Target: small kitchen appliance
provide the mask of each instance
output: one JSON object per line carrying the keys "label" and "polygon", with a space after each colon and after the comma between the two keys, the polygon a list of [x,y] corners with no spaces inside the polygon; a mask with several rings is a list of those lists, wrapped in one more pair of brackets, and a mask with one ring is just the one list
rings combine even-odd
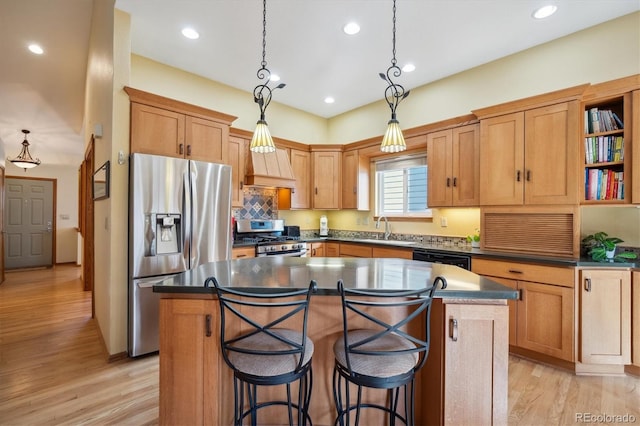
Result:
{"label": "small kitchen appliance", "polygon": [[326,216],[322,215],[320,218],[320,226],[319,235],[322,237],[327,237],[328,235],[328,220]]}

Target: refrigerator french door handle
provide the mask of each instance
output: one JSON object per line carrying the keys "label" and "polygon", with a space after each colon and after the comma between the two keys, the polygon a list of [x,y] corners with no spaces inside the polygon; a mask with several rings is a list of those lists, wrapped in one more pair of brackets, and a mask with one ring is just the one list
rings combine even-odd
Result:
{"label": "refrigerator french door handle", "polygon": [[190,182],[192,172],[190,163],[183,177],[183,186],[182,209],[186,220],[183,220],[183,250],[184,257],[187,262],[187,269],[191,269],[191,249],[193,221],[192,205],[193,199],[193,189]]}

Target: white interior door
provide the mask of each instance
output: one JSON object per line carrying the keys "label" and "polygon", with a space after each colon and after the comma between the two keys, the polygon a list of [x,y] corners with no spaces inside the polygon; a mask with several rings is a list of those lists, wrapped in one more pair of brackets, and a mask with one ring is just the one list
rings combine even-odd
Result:
{"label": "white interior door", "polygon": [[52,266],[53,238],[53,180],[6,178],[5,187],[5,215],[4,219],[5,233],[5,268],[10,269]]}

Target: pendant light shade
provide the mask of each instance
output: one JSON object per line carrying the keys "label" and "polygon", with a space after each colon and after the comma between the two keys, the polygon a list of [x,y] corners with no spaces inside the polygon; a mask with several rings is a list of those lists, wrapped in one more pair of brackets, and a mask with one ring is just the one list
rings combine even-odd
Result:
{"label": "pendant light shade", "polygon": [[388,122],[388,126],[380,147],[381,151],[393,153],[406,150],[406,144],[396,116],[396,110],[399,103],[409,95],[410,91],[405,90],[403,86],[394,82],[392,78],[400,77],[402,70],[397,66],[396,53],[396,0],[393,0],[393,24],[392,55],[391,66],[387,69],[386,73],[380,73],[379,75],[388,85],[385,91],[385,99],[391,110],[391,118]]}
{"label": "pendant light shade", "polygon": [[254,152],[263,153],[275,152],[275,147],[267,125],[266,121],[262,120],[258,120],[250,145],[250,150]]}
{"label": "pendant light shade", "polygon": [[258,122],[250,144],[250,150],[254,152],[263,153],[274,152],[276,149],[265,120],[265,112],[267,107],[271,101],[273,90],[285,87],[286,85],[282,83],[272,89],[268,85],[271,80],[271,74],[270,70],[266,68],[267,64],[266,59],[266,0],[263,0],[263,11],[262,56],[261,67],[256,74],[263,83],[258,85],[254,88],[254,101],[258,104],[260,111],[260,118]]}
{"label": "pendant light shade", "polygon": [[399,123],[396,119],[392,119],[388,122],[388,126],[382,141],[380,149],[384,152],[391,153],[398,152],[406,150],[406,144],[402,132],[400,128]]}
{"label": "pendant light shade", "polygon": [[16,166],[22,168],[26,171],[28,169],[33,168],[41,164],[41,161],[38,159],[33,159],[29,151],[29,143],[27,140],[27,136],[30,132],[29,130],[23,129],[22,132],[25,135],[22,144],[22,148],[20,152],[16,158],[12,159],[6,158]]}

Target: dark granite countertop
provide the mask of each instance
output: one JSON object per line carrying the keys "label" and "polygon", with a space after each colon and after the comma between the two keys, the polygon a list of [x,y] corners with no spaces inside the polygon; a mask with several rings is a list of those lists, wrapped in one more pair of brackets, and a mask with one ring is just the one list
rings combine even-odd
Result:
{"label": "dark granite countertop", "polygon": [[213,288],[204,288],[204,280],[214,275],[221,285],[226,286],[250,288],[259,292],[267,292],[273,288],[305,288],[312,279],[316,281],[318,286],[318,294],[329,295],[337,295],[337,281],[342,279],[346,287],[376,289],[382,292],[394,290],[419,288],[433,282],[436,277],[441,276],[447,280],[447,288],[436,290],[436,297],[443,298],[488,299],[516,299],[518,295],[517,291],[471,272],[454,266],[400,259],[331,258],[327,257],[263,257],[213,262],[202,265],[192,270],[169,277],[153,287],[153,291],[159,293],[179,293],[194,294],[213,293]]}
{"label": "dark granite countertop", "polygon": [[513,252],[507,252],[484,250],[476,248],[466,247],[460,247],[452,245],[441,245],[427,244],[417,241],[411,245],[404,241],[365,239],[355,239],[327,237],[329,238],[319,238],[305,239],[306,242],[342,242],[366,244],[378,244],[382,246],[398,248],[423,249],[436,252],[465,254],[474,257],[501,260],[511,260],[515,262],[524,262],[555,266],[584,267],[615,268],[640,268],[640,260],[625,262],[596,262],[587,257],[575,258],[554,257]]}

